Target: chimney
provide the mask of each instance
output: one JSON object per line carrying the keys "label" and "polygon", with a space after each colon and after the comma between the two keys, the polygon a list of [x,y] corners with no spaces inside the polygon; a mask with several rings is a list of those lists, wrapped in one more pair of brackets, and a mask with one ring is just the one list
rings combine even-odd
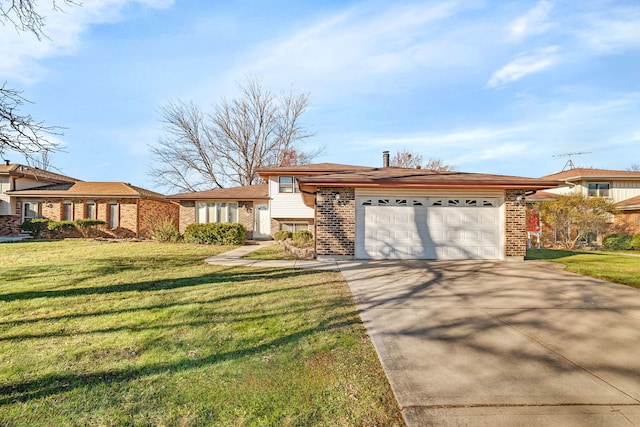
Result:
{"label": "chimney", "polygon": [[10,160],[6,159],[5,160],[6,167],[7,166],[11,165],[10,164]]}
{"label": "chimney", "polygon": [[390,162],[389,151],[383,151],[383,167],[387,168],[390,166]]}

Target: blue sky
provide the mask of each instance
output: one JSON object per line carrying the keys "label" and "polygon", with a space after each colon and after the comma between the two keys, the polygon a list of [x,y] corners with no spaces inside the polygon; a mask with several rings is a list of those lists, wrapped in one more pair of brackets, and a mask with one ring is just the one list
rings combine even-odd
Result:
{"label": "blue sky", "polygon": [[[237,83],[255,76],[274,92],[294,88],[310,94],[311,107],[304,117],[304,124],[315,133],[309,146],[326,146],[326,154],[317,161],[379,166],[382,151],[406,149],[453,164],[462,171],[539,177],[562,169],[567,158],[553,155],[572,152],[590,152],[573,158],[576,166],[623,169],[640,163],[640,2],[633,1],[396,1],[330,1],[314,2],[286,1],[86,0],[83,7],[66,7],[64,13],[51,13],[49,1],[40,0],[48,17],[46,30],[51,40],[38,41],[29,34],[17,34],[13,28],[0,26],[0,78],[35,103],[24,110],[40,120],[67,128],[59,139],[66,151],[53,155],[53,164],[68,175],[92,181],[123,181],[161,191],[146,174],[151,164],[148,149],[162,134],[158,110],[170,100],[193,101],[207,111],[222,98],[237,95]],[[13,162],[25,161],[17,155],[11,155]]]}

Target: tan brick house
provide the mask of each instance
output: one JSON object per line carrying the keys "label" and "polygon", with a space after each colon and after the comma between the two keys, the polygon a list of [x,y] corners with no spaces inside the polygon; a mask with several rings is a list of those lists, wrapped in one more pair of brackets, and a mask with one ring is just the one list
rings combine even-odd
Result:
{"label": "tan brick house", "polygon": [[150,237],[149,227],[155,220],[168,219],[178,226],[178,205],[166,199],[164,195],[122,182],[87,182],[22,165],[5,165],[0,171],[1,196],[0,215],[0,235],[6,236],[19,235],[19,225],[26,220],[33,218],[45,218],[55,221],[73,220],[90,218],[104,221],[105,225],[97,227],[98,234],[105,237],[125,238],[134,237]]}
{"label": "tan brick house", "polygon": [[184,193],[167,196],[167,199],[179,203],[179,231],[183,234],[188,225],[195,223],[212,223],[216,222],[233,223],[240,223],[245,227],[247,239],[267,239],[271,237],[271,228],[269,212],[269,199],[268,188],[266,184],[217,189],[197,192]]}

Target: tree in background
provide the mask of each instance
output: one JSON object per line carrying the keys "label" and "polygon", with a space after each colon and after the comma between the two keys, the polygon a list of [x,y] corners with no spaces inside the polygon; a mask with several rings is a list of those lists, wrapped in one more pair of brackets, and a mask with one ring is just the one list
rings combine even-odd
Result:
{"label": "tree in background", "polygon": [[194,103],[172,102],[161,109],[161,118],[166,135],[160,139],[157,145],[150,147],[152,157],[156,164],[149,173],[158,184],[174,190],[190,192],[215,187],[221,188],[231,185],[249,185],[257,183],[259,178],[256,170],[263,167],[307,164],[324,149],[305,151],[299,145],[312,135],[301,125],[301,117],[308,107],[308,95],[293,90],[276,95],[264,88],[259,80],[249,79],[240,88],[240,95],[232,100],[222,99],[211,114],[206,114]]}
{"label": "tree in background", "polygon": [[451,171],[455,170],[455,166],[445,164],[440,158],[431,158],[425,163],[423,163],[423,158],[421,154],[412,152],[405,149],[396,152],[390,161],[390,165],[392,166],[404,168],[418,168],[435,171]]}
{"label": "tree in background", "polygon": [[[57,144],[47,139],[46,137],[59,134],[59,127],[45,125],[44,122],[35,120],[28,114],[22,113],[21,108],[29,101],[24,98],[21,91],[7,87],[6,81],[0,88],[0,156],[4,157],[5,153],[10,151],[22,154],[28,161],[38,162],[38,155],[45,155],[58,149]],[[40,40],[47,37],[44,30],[45,24],[45,17],[37,11],[37,0],[1,0],[0,5],[0,24],[4,25],[8,23],[16,28],[20,32],[31,32]],[[63,0],[58,2],[51,0],[52,10],[57,11],[61,10],[58,4],[77,5],[73,0]]]}
{"label": "tree in background", "polygon": [[597,197],[587,197],[578,193],[566,195],[560,195],[556,199],[544,201],[537,204],[535,208],[539,215],[542,222],[553,228],[550,232],[555,232],[555,238],[563,248],[569,250],[574,249],[579,241],[593,235],[606,232],[611,222],[611,216],[616,210],[614,203],[606,199]]}
{"label": "tree in background", "polygon": [[629,171],[640,172],[640,164],[632,164],[627,170]]}

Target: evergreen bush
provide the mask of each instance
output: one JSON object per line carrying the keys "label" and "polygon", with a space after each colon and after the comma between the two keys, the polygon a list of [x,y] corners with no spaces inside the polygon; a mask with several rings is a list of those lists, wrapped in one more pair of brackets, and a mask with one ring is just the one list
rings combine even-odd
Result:
{"label": "evergreen bush", "polygon": [[299,230],[293,234],[293,241],[295,246],[299,247],[303,247],[310,246],[313,241],[313,237],[312,233],[308,230]]}
{"label": "evergreen bush", "polygon": [[191,224],[185,229],[184,238],[185,243],[207,244],[218,245],[239,245],[244,242],[246,234],[244,227],[240,224],[234,223],[210,223],[206,224]]}
{"label": "evergreen bush", "polygon": [[273,237],[277,241],[283,241],[293,237],[293,233],[290,231],[285,230],[281,230],[276,232]]}
{"label": "evergreen bush", "polygon": [[614,250],[626,250],[631,249],[632,245],[632,237],[625,233],[617,233],[606,236],[603,240],[603,244],[606,248]]}
{"label": "evergreen bush", "polygon": [[632,248],[636,250],[640,250],[640,233],[633,236],[631,243]]}
{"label": "evergreen bush", "polygon": [[24,221],[20,226],[20,229],[25,232],[29,233],[33,237],[37,239],[42,238],[43,233],[47,228],[50,220],[45,218],[35,218]]}

